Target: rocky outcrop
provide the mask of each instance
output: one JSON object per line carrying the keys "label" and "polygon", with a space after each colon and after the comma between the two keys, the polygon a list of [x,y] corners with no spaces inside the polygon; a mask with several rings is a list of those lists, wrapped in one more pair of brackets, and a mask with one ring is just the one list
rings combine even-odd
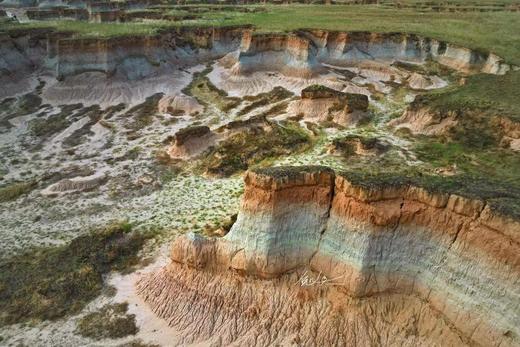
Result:
{"label": "rocky outcrop", "polygon": [[14,31],[8,34],[4,33],[0,33],[0,83],[4,86],[0,90],[0,98],[17,94],[34,88],[37,83],[31,74],[43,65],[47,48],[46,41],[51,33],[47,30],[31,30],[29,31]]}
{"label": "rocky outcrop", "polygon": [[436,89],[444,87],[448,84],[443,80],[437,76],[425,76],[417,73],[413,73],[407,80],[408,85],[411,89],[420,90],[425,90]]}
{"label": "rocky outcrop", "polygon": [[407,128],[414,134],[422,134],[430,136],[447,134],[452,129],[458,125],[458,114],[454,111],[439,112],[429,107],[416,106],[416,104],[412,103],[399,118],[397,118],[389,122],[389,125],[398,129],[401,128]]}
{"label": "rocky outcrop", "polygon": [[187,159],[191,157],[197,156],[216,143],[217,137],[207,126],[193,126],[179,130],[175,135],[173,143],[168,151],[171,158],[176,159]]}
{"label": "rocky outcrop", "polygon": [[[157,314],[182,331],[187,343],[205,341],[216,345],[243,344],[265,346],[284,342],[308,345],[321,344],[435,345],[459,345],[514,346],[520,344],[520,319],[518,282],[520,278],[520,221],[496,212],[486,201],[443,192],[436,192],[411,184],[385,184],[358,180],[323,167],[264,168],[245,175],[246,186],[238,219],[227,235],[221,238],[206,238],[192,234],[178,238],[172,248],[172,264],[158,273],[142,279],[137,289]],[[369,321],[371,327],[362,331],[356,321]]]}
{"label": "rocky outcrop", "polygon": [[160,113],[169,113],[173,115],[184,114],[190,115],[199,113],[203,111],[204,107],[198,103],[198,101],[193,97],[182,94],[177,94],[175,95],[165,96],[160,100],[158,105],[158,109]]}
{"label": "rocky outcrop", "polygon": [[359,94],[345,93],[319,85],[313,85],[302,90],[300,99],[294,101],[289,105],[288,112],[295,116],[302,116],[305,120],[313,122],[333,122],[343,126],[355,125],[362,120],[367,118],[367,111],[369,102],[367,95]]}
{"label": "rocky outcrop", "polygon": [[510,148],[515,151],[520,151],[520,123],[511,120],[511,119],[503,117],[498,117],[493,121],[501,128],[503,132],[503,136],[500,143],[502,147]]}
{"label": "rocky outcrop", "polygon": [[384,141],[374,137],[365,137],[357,135],[350,135],[345,137],[334,139],[328,149],[328,153],[341,155],[345,157],[349,157],[353,155],[370,156],[374,156],[382,154],[390,149],[391,145]]}
{"label": "rocky outcrop", "polygon": [[75,177],[68,179],[63,179],[51,185],[45,189],[41,191],[41,194],[45,196],[51,196],[75,193],[92,190],[103,184],[106,180],[106,175],[102,172],[98,173],[95,173],[89,176],[81,176]]}
{"label": "rocky outcrop", "polygon": [[[469,108],[465,110],[459,108],[449,109],[429,106],[428,101],[419,96],[410,104],[401,116],[387,123],[397,129],[404,128],[408,129],[414,134],[421,134],[431,136],[440,136],[453,137],[453,134],[465,132],[464,126],[469,127],[478,125],[484,127],[486,131],[490,132],[498,145],[503,148],[508,148],[516,151],[520,151],[520,124],[519,122],[505,116],[497,115],[497,111],[491,111],[487,109],[475,109]],[[476,127],[473,131],[479,131]]]}
{"label": "rocky outcrop", "polygon": [[442,64],[463,72],[475,72],[480,71],[488,73],[502,74],[510,70],[510,66],[504,63],[502,59],[493,54],[479,52],[448,43],[411,34],[391,33],[350,32],[333,32],[321,30],[305,30],[299,32],[314,43],[318,49],[318,61],[340,66],[366,60],[397,61],[395,60],[421,62],[427,59],[432,59]]}

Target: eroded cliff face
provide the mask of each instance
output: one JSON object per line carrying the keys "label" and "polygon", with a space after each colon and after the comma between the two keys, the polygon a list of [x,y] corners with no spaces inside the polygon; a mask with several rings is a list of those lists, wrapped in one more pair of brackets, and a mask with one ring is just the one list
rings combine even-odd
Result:
{"label": "eroded cliff face", "polygon": [[15,94],[33,88],[37,85],[36,79],[32,74],[36,69],[44,64],[44,58],[47,47],[45,41],[49,34],[47,30],[37,30],[28,32],[20,31],[13,32],[9,35],[4,33],[0,34],[0,81],[3,87],[0,91],[0,98]]}
{"label": "eroded cliff face", "polygon": [[514,346],[520,344],[520,315],[518,282],[520,278],[520,222],[498,214],[486,202],[448,193],[433,193],[420,187],[406,185],[386,186],[355,183],[346,175],[337,174],[325,167],[300,167],[296,168],[274,168],[247,172],[245,177],[246,187],[238,219],[227,235],[221,238],[206,238],[192,234],[177,238],[172,248],[172,264],[157,273],[144,278],[139,283],[138,290],[155,312],[179,330],[186,343],[206,341],[218,345],[236,344],[269,345],[275,343],[305,345],[333,344],[426,345],[491,345]]}
{"label": "eroded cliff face", "polygon": [[[147,78],[159,79],[166,74],[201,63],[205,63],[225,56],[223,63],[233,74],[246,75],[258,71],[268,71],[279,72],[285,76],[309,79],[327,71],[330,65],[346,68],[358,68],[362,76],[365,69],[379,79],[403,81],[409,78],[388,65],[395,61],[423,62],[430,59],[465,73],[478,72],[502,74],[511,69],[502,59],[492,54],[482,53],[438,41],[405,34],[389,34],[332,32],[320,30],[302,30],[287,34],[254,34],[251,26],[230,26],[214,28],[178,28],[166,30],[151,36],[77,39],[70,33],[59,33],[47,30],[14,31],[3,35],[0,42],[2,75],[0,80],[11,85],[9,96],[28,89],[35,72],[44,72],[46,77],[50,75],[63,80],[85,73],[91,73],[80,80],[75,79],[70,83],[64,83],[48,95],[50,100],[74,87],[77,91],[69,93],[72,100],[89,99],[84,90],[92,90],[91,84],[100,84],[101,78],[96,73],[111,78],[115,85],[120,81],[141,81]],[[413,89],[429,89],[443,87],[446,83],[437,77],[412,76],[408,82]],[[101,99],[102,95],[90,95],[91,99]],[[122,94],[121,90],[114,90],[112,94]],[[154,82],[163,86],[166,81]],[[90,81],[80,88],[81,82]],[[141,87],[147,90],[154,86]]]}
{"label": "eroded cliff face", "polygon": [[162,66],[170,67],[189,66],[221,57],[231,51],[236,50],[241,46],[243,34],[249,31],[250,27],[226,27],[222,28],[181,28],[169,31],[153,36],[126,37],[102,40],[97,39],[69,40],[60,40],[58,44],[58,60],[55,74],[60,78],[88,71],[100,71],[108,74],[121,73],[131,80],[145,77]]}
{"label": "eroded cliff face", "polygon": [[236,64],[231,68],[235,74],[246,74],[257,71],[279,71],[285,75],[304,78],[309,78],[316,74],[321,70],[318,65],[316,59],[316,50],[309,40],[294,34],[256,34],[251,36],[244,43],[237,57]]}
{"label": "eroded cliff face", "polygon": [[[423,62],[430,59],[456,70],[467,73],[480,72],[495,74],[504,74],[512,68],[496,55],[480,52],[439,41],[414,35],[395,33],[339,32],[320,30],[300,30],[289,34],[266,34],[250,36],[250,40],[245,42],[236,58],[234,71],[242,73],[265,70],[278,71],[288,76],[309,78],[324,70],[325,65],[332,65],[342,67],[352,67],[359,63],[369,60],[392,62],[397,60],[415,62]],[[429,84],[437,84],[437,80]]]}

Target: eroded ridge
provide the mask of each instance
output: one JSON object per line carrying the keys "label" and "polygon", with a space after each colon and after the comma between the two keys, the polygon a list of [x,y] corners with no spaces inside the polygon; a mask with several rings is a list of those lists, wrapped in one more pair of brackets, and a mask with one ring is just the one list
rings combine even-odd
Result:
{"label": "eroded ridge", "polygon": [[405,184],[371,184],[351,180],[348,174],[337,174],[325,167],[280,167],[247,172],[245,179],[246,186],[238,219],[227,235],[221,238],[206,238],[193,234],[182,236],[173,243],[170,266],[139,281],[138,290],[155,312],[181,331],[186,343],[206,341],[218,345],[236,344],[269,345],[275,343],[314,345],[326,343],[401,345],[429,345],[441,342],[445,345],[518,345],[520,320],[518,279],[520,272],[520,222],[496,212],[485,202],[453,194],[433,192],[421,187]]}
{"label": "eroded ridge", "polygon": [[[221,58],[226,74],[226,84],[246,83],[253,72],[279,72],[286,77],[310,81],[329,71],[332,66],[336,68],[355,68],[366,72],[367,78],[398,82],[409,78],[399,74],[387,65],[397,61],[420,63],[431,60],[465,73],[481,72],[495,74],[504,74],[513,67],[493,53],[484,53],[444,42],[415,35],[394,33],[344,32],[304,29],[289,33],[255,33],[252,26],[228,26],[214,28],[204,27],[172,28],[149,36],[128,36],[113,38],[77,38],[70,33],[53,31],[49,29],[15,30],[0,34],[0,65],[5,72],[0,77],[0,81],[8,87],[0,91],[1,98],[32,90],[39,84],[38,77],[45,80],[48,84],[42,93],[47,100],[59,102],[65,100],[95,103],[123,102],[128,103],[134,99],[160,92],[179,92],[182,88],[174,88],[171,82],[172,76],[179,81],[186,79],[186,69]],[[430,79],[414,74],[409,80],[411,87],[419,89],[430,89],[442,87],[446,84],[436,76]],[[248,88],[252,89],[263,81],[253,77]],[[97,91],[91,85],[103,85]],[[106,86],[107,77],[113,82]]]}

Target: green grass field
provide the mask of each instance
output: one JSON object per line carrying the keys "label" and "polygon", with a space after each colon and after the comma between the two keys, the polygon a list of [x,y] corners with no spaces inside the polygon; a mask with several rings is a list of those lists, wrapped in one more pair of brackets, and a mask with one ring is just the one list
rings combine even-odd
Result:
{"label": "green grass field", "polygon": [[332,6],[318,5],[267,5],[265,11],[255,12],[223,11],[208,11],[202,13],[200,19],[176,22],[160,21],[148,21],[141,23],[92,23],[76,21],[56,21],[21,24],[4,23],[0,25],[0,31],[16,28],[43,27],[53,27],[62,31],[75,31],[81,36],[96,37],[110,37],[124,35],[150,35],[161,29],[176,26],[186,25],[217,26],[243,24],[254,24],[259,31],[289,31],[301,28],[315,28],[348,31],[403,32],[414,33],[462,45],[470,48],[493,52],[504,58],[510,63],[520,64],[520,13],[507,11],[495,12],[427,12],[410,9],[400,9],[390,8],[380,5],[336,5]]}

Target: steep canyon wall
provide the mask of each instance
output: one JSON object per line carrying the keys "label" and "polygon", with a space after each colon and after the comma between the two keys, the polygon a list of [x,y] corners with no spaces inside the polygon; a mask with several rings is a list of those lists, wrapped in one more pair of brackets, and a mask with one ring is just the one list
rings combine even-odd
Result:
{"label": "steep canyon wall", "polygon": [[[205,290],[206,276],[217,276],[222,281],[238,281],[245,286],[270,286],[285,293],[288,306],[299,303],[290,295],[302,296],[298,289],[290,288],[290,281],[296,282],[305,268],[333,282],[333,286],[300,302],[310,312],[324,305],[328,308],[354,300],[361,307],[374,298],[390,298],[397,295],[424,303],[423,309],[429,311],[429,326],[444,327],[450,332],[430,334],[427,342],[395,336],[399,344],[416,343],[421,345],[434,343],[481,345],[520,345],[520,306],[520,222],[497,212],[487,202],[449,193],[435,192],[414,185],[372,186],[354,183],[346,176],[322,167],[300,167],[296,168],[274,168],[248,172],[245,177],[246,187],[238,219],[227,235],[221,238],[206,238],[192,234],[178,238],[172,247],[172,266],[140,282],[140,291],[160,316],[186,327],[190,326],[172,305],[189,297],[199,297],[202,301],[227,300],[225,294],[242,301],[241,295],[254,295],[239,289],[234,293],[212,293]],[[328,327],[328,334],[352,340],[353,328],[338,322]],[[293,334],[305,338],[309,332],[285,327]],[[303,315],[303,321],[306,313],[297,309],[290,315]],[[387,334],[389,327],[381,328],[377,334]],[[240,318],[228,312],[235,324]],[[290,309],[281,301],[281,310]],[[222,319],[216,309],[214,319]],[[382,319],[374,313],[373,321]],[[221,332],[223,339],[231,337]],[[397,343],[386,340],[385,345]]]}

